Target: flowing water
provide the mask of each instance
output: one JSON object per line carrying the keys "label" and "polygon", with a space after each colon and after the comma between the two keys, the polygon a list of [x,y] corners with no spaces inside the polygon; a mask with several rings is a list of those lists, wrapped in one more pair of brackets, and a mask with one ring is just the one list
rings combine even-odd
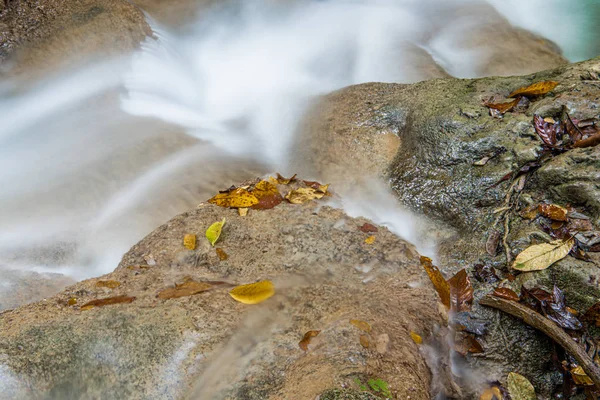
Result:
{"label": "flowing water", "polygon": [[[0,85],[0,267],[6,277],[0,291],[13,287],[8,281],[23,278],[27,272],[60,273],[79,280],[111,271],[128,248],[162,222],[206,199],[219,188],[271,171],[288,172],[289,146],[304,111],[314,97],[351,84],[371,81],[412,82],[431,77],[429,70],[441,70],[436,63],[455,76],[476,76],[489,57],[488,48],[463,46],[471,31],[483,32],[487,23],[501,19],[492,5],[514,22],[552,37],[575,59],[586,52],[582,45],[573,50],[579,30],[551,30],[539,20],[561,17],[563,25],[573,24],[578,15],[560,14],[565,2],[540,2],[464,0],[342,1],[266,2],[231,3],[202,13],[195,23],[174,33],[148,19],[156,35],[147,39],[137,53],[119,59],[104,61],[77,71],[67,71],[24,88],[9,80]],[[383,186],[378,187],[377,206],[369,208],[364,198],[349,196],[345,206],[352,215],[364,215],[385,224],[429,254],[435,253],[433,246],[417,238],[416,219],[401,208]],[[532,15],[535,2],[541,14]]]}

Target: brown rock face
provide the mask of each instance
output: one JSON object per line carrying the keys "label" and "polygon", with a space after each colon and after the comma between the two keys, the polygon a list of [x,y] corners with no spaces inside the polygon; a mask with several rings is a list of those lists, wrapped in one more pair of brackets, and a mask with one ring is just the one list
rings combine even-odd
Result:
{"label": "brown rock face", "polygon": [[[253,211],[243,218],[236,211],[207,204],[178,216],[154,231],[129,251],[113,274],[75,284],[53,298],[0,314],[0,370],[6,376],[4,393],[14,396],[69,398],[80,396],[88,398],[150,398],[169,397],[258,399],[313,399],[323,391],[375,377],[386,381],[397,398],[429,399],[430,379],[429,370],[408,332],[415,331],[426,339],[439,319],[435,294],[430,289],[414,248],[380,226],[373,244],[364,243],[369,234],[359,230],[366,220],[349,218],[342,212],[313,202],[302,205],[282,204],[271,210]],[[199,294],[167,300],[156,298],[160,291],[190,279],[242,284],[268,279],[274,281],[276,296],[256,305],[240,304],[231,298],[222,284]],[[217,245],[229,256],[223,262],[203,235],[208,225],[225,218],[226,224]],[[132,302],[88,309],[81,307],[91,300],[119,296],[135,296]],[[188,233],[198,234],[197,250],[186,250],[182,238]],[[305,352],[298,345],[304,334],[313,329],[321,332],[311,340]],[[370,330],[360,323],[350,323],[351,318],[366,322]]]}

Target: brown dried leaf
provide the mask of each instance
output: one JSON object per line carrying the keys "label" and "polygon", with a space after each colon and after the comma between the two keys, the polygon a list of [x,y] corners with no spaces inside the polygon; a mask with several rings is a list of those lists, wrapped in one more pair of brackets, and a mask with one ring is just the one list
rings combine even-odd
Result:
{"label": "brown dried leaf", "polygon": [[183,240],[183,244],[187,249],[191,250],[195,250],[196,246],[196,235],[194,234],[185,234]]}
{"label": "brown dried leaf", "polygon": [[538,135],[547,146],[552,147],[556,146],[557,140],[557,124],[550,124],[546,122],[543,118],[538,115],[534,115],[533,123],[534,123],[535,130]]}
{"label": "brown dried leaf", "polygon": [[591,221],[590,220],[582,219],[572,219],[570,217],[567,225],[567,229],[572,232],[583,232],[592,231],[594,228]]}
{"label": "brown dried leaf", "polygon": [[235,208],[247,208],[259,203],[259,201],[253,194],[249,192],[245,189],[239,188],[235,188],[237,189],[224,193],[220,193],[207,201],[210,203],[215,204],[222,207]]}
{"label": "brown dried leaf", "polygon": [[597,133],[597,134],[581,140],[573,144],[573,147],[577,148],[581,148],[592,147],[597,145],[600,144],[600,133]]}
{"label": "brown dried leaf", "polygon": [[465,269],[462,269],[450,279],[448,281],[450,289],[451,310],[455,312],[470,311],[473,299],[473,288],[469,278]]}
{"label": "brown dried leaf", "polygon": [[[492,103],[488,102],[484,103],[485,106],[499,111],[502,115],[503,114],[511,110],[515,107],[517,106],[521,99],[521,97],[517,96],[514,100],[506,103]],[[514,96],[510,96],[508,97],[512,97]]]}
{"label": "brown dried leaf", "polygon": [[512,290],[508,288],[499,287],[494,290],[493,294],[494,296],[508,300],[514,301],[518,302],[520,298],[519,295]]}
{"label": "brown dried leaf", "polygon": [[125,295],[116,296],[107,298],[93,300],[88,302],[81,306],[81,310],[87,310],[95,307],[99,307],[108,305],[112,305],[122,303],[130,303],[134,301],[137,297],[132,297]]}
{"label": "brown dried leaf", "polygon": [[549,218],[555,221],[567,221],[568,219],[567,217],[568,211],[566,208],[553,204],[548,204],[542,203],[538,205],[538,212],[545,217]]}
{"label": "brown dried leaf", "polygon": [[98,287],[103,287],[107,288],[114,289],[120,286],[121,284],[120,282],[113,280],[101,280],[96,283],[97,288]]}
{"label": "brown dried leaf", "polygon": [[378,228],[373,225],[368,223],[364,223],[363,225],[359,227],[359,230],[366,233],[373,233],[378,232]]}
{"label": "brown dried leaf", "polygon": [[483,353],[483,348],[477,339],[471,334],[464,332],[455,332],[455,339],[453,345],[453,350],[464,356],[469,353],[476,354]]}
{"label": "brown dried leaf", "polygon": [[559,83],[554,81],[543,81],[532,84],[526,87],[522,87],[512,92],[508,97],[513,98],[516,96],[523,96],[530,97],[543,95],[548,93],[554,89]]}
{"label": "brown dried leaf", "polygon": [[448,308],[450,308],[450,287],[448,283],[443,276],[437,267],[432,264],[432,260],[429,258],[421,255],[421,263],[423,267],[427,273],[437,292],[440,297],[441,302]]}
{"label": "brown dried leaf", "polygon": [[592,324],[597,327],[600,327],[600,302],[599,302],[590,307],[584,314],[582,318],[582,319],[590,324]]}
{"label": "brown dried leaf", "polygon": [[481,282],[494,283],[500,281],[499,277],[496,274],[495,268],[488,265],[479,264],[475,264],[474,267],[474,274],[477,280]]}
{"label": "brown dried leaf", "polygon": [[158,293],[157,297],[164,300],[194,295],[200,293],[209,289],[213,287],[213,285],[205,282],[198,282],[190,280],[178,285],[173,288],[168,288],[163,290]]}
{"label": "brown dried leaf", "polygon": [[68,299],[67,303],[69,306],[73,306],[73,305],[77,304],[77,298],[73,297],[72,297]]}
{"label": "brown dried leaf", "polygon": [[257,183],[251,193],[253,195],[258,199],[258,203],[250,207],[253,209],[270,209],[280,204],[283,200],[283,198],[275,185],[265,180],[263,180]]}
{"label": "brown dried leaf", "polygon": [[351,319],[349,322],[356,327],[361,330],[368,333],[369,332],[371,331],[371,325],[366,322],[361,320],[355,319]]}
{"label": "brown dried leaf", "polygon": [[308,351],[308,346],[310,343],[312,338],[318,336],[321,331],[319,330],[311,330],[307,332],[306,332],[303,337],[301,341],[299,342],[299,346],[304,352]]}
{"label": "brown dried leaf", "polygon": [[574,123],[569,114],[565,112],[564,115],[564,124],[565,130],[568,134],[570,138],[572,143],[574,143],[580,141],[583,137],[583,135],[581,131]]}
{"label": "brown dried leaf", "polygon": [[493,257],[496,256],[499,242],[501,237],[501,233],[497,230],[493,230],[489,235],[487,240],[486,243],[486,250],[489,255]]}
{"label": "brown dried leaf", "polygon": [[534,205],[533,205],[526,208],[519,212],[519,215],[523,218],[528,220],[532,220],[538,216],[538,207]]}
{"label": "brown dried leaf", "polygon": [[227,260],[228,258],[228,256],[226,252],[221,248],[217,248],[215,249],[216,253],[221,261]]}

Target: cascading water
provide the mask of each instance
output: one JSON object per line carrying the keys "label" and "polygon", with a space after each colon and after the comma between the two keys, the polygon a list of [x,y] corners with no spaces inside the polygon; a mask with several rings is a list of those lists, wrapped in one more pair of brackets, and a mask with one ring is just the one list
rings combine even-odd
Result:
{"label": "cascading water", "polygon": [[[314,97],[348,85],[370,81],[413,82],[430,77],[436,61],[456,76],[475,76],[490,55],[485,48],[465,48],[458,45],[469,32],[464,29],[448,29],[448,20],[467,7],[484,7],[468,21],[470,29],[502,18],[483,0],[463,0],[452,4],[442,1],[311,1],[288,4],[263,1],[218,7],[207,13],[190,29],[175,35],[154,24],[155,38],[148,38],[136,54],[56,77],[20,91],[8,81],[0,89],[0,187],[0,269],[62,273],[79,279],[112,271],[124,251],[161,222],[205,199],[218,188],[272,170],[287,172],[287,162],[296,125]],[[382,206],[368,209],[360,196],[346,198],[347,209],[354,215],[363,214],[387,225],[431,255],[433,247],[416,238],[414,218],[403,211],[382,184],[378,191]]]}

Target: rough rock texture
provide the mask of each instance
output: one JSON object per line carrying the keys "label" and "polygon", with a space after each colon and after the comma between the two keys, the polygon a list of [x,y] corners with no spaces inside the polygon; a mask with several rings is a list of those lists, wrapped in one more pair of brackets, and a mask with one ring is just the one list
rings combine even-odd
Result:
{"label": "rough rock texture", "polygon": [[[76,284],[52,298],[0,314],[0,398],[95,398],[112,399],[135,398],[178,398],[184,395],[200,399],[232,398],[239,399],[312,399],[329,389],[326,399],[334,398],[330,389],[356,386],[354,378],[364,381],[372,376],[386,380],[396,398],[429,399],[431,374],[408,332],[412,330],[427,338],[440,320],[435,297],[413,246],[380,227],[374,244],[365,244],[366,233],[357,230],[366,220],[349,218],[341,211],[315,202],[300,205],[282,204],[272,210],[252,211],[243,218],[236,211],[206,204],[178,216],[154,231],[130,250],[113,273]],[[227,294],[227,287],[218,287],[198,295],[167,300],[157,299],[157,292],[191,278],[197,281],[224,281],[236,285],[270,278],[276,286],[276,296],[256,306],[237,303]],[[208,225],[224,218],[228,219],[218,244],[230,257],[222,262],[203,235]],[[136,296],[132,303],[80,310],[87,301],[119,295]],[[297,344],[308,330],[321,330],[304,353]],[[186,233],[198,234],[197,250],[185,250],[181,240]],[[350,318],[368,322],[373,329],[368,334],[349,323]],[[116,280],[121,285],[113,289],[98,286],[99,281]],[[366,349],[359,340],[362,334],[369,343]]]}
{"label": "rough rock texture", "polygon": [[141,10],[133,4],[123,0],[87,0],[77,1],[55,0],[33,1],[15,0],[6,2],[6,7],[0,10],[0,62],[10,59],[15,68],[11,73],[33,69],[45,71],[51,71],[54,67],[79,62],[87,56],[93,55],[99,57],[121,55],[134,49],[151,31]]}
{"label": "rough rock texture", "polygon": [[[439,226],[455,230],[438,243],[441,267],[450,271],[479,262],[487,263],[507,273],[505,250],[493,257],[486,254],[485,242],[493,230],[503,233],[504,218],[498,222],[496,210],[503,205],[512,180],[493,186],[505,175],[537,159],[543,144],[534,131],[532,120],[534,114],[559,119],[564,105],[574,119],[599,117],[600,83],[596,78],[600,68],[600,58],[588,61],[521,77],[501,77],[470,80],[442,79],[408,85],[373,83],[350,87],[331,94],[315,107],[301,128],[304,135],[297,144],[298,156],[294,166],[300,171],[349,188],[364,180],[384,178],[389,183],[402,204],[428,217]],[[531,244],[551,240],[537,223],[522,219],[515,211],[543,201],[572,206],[591,217],[596,230],[600,227],[600,146],[570,150],[553,158],[529,176],[522,191],[518,192],[508,222],[507,244],[513,256]],[[493,325],[485,338],[487,353],[472,360],[478,366],[501,367],[488,375],[493,379],[501,379],[516,365],[546,393],[555,377],[543,375],[551,361],[548,341],[512,319],[487,310],[475,309]],[[566,293],[567,303],[583,312],[600,297],[598,259],[596,252],[589,263],[568,256],[545,271],[520,275],[515,285],[540,285],[550,290],[555,281]],[[501,103],[512,90],[543,80],[559,81],[559,85],[549,94],[506,114],[501,119],[493,118],[483,103],[491,98]],[[472,165],[485,157],[492,157],[484,166]]]}

